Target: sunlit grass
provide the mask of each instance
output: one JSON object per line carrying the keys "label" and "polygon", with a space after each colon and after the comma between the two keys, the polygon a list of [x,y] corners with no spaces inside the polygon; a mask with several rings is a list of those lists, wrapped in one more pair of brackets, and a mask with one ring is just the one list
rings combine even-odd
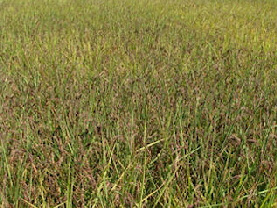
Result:
{"label": "sunlit grass", "polygon": [[75,0],[43,1],[1,0],[0,5],[0,159],[0,206],[5,207],[242,207],[275,207],[277,202],[277,162],[277,96],[277,64],[276,51],[277,13],[275,1],[225,0],[183,0],[125,1]]}

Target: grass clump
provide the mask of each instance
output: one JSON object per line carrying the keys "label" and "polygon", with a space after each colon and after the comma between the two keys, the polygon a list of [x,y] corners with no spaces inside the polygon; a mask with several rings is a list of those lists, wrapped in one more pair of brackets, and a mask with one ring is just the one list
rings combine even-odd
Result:
{"label": "grass clump", "polygon": [[124,1],[76,0],[45,1],[1,0],[0,5],[0,154],[0,203],[2,207],[239,207],[277,207],[277,132],[277,105],[276,10],[276,1],[267,0],[262,2],[256,1],[182,0]]}

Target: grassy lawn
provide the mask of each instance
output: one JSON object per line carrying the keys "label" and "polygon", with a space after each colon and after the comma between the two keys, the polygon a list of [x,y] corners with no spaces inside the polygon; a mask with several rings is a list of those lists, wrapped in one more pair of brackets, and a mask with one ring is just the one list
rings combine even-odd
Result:
{"label": "grassy lawn", "polygon": [[189,207],[277,207],[277,1],[271,0],[99,0],[0,0],[0,207],[74,208],[91,207]]}

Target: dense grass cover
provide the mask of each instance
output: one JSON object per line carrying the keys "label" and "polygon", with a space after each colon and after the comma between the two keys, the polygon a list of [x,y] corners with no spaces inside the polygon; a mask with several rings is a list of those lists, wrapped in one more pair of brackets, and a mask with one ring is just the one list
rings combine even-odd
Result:
{"label": "dense grass cover", "polygon": [[0,207],[6,207],[203,207],[277,207],[277,29],[277,0],[139,0],[0,0]]}

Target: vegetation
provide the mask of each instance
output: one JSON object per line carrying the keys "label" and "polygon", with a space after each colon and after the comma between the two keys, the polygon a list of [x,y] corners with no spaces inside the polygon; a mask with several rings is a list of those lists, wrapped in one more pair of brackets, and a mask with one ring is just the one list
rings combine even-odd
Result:
{"label": "vegetation", "polygon": [[1,207],[188,207],[277,207],[277,18],[277,1],[271,0],[120,0],[0,0],[0,7],[0,201]]}

